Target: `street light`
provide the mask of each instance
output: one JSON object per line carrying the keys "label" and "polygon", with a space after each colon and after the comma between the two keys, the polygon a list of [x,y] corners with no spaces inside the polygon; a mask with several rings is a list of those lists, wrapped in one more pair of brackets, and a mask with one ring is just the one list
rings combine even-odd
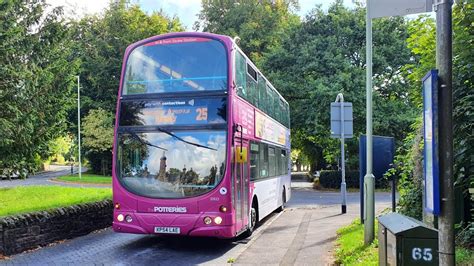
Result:
{"label": "street light", "polygon": [[81,137],[80,133],[81,131],[80,127],[81,123],[80,114],[80,77],[81,76],[77,75],[77,95],[78,106],[77,110],[78,116],[78,151],[79,169],[79,179],[82,179],[82,173],[81,175],[82,170],[81,153]]}

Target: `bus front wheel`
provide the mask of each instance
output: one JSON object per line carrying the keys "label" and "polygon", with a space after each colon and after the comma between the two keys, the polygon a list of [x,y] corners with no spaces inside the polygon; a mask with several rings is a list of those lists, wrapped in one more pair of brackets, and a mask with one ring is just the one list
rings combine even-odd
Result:
{"label": "bus front wheel", "polygon": [[248,227],[244,234],[245,237],[250,237],[252,234],[255,228],[257,221],[257,206],[254,204],[252,204],[252,206],[250,210],[249,218],[249,222]]}

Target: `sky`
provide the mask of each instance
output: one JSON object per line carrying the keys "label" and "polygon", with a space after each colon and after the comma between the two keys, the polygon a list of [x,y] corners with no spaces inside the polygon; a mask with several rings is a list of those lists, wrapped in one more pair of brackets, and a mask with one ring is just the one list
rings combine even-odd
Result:
{"label": "sky", "polygon": [[[188,30],[192,30],[193,23],[198,19],[197,16],[200,10],[200,0],[131,0],[132,3],[138,3],[142,9],[148,12],[158,11],[162,9],[167,15],[172,16],[176,15],[187,29]],[[98,13],[108,6],[109,0],[45,0],[53,6],[66,6],[66,13],[70,16],[78,18],[86,14]],[[322,5],[322,9],[327,9],[334,0],[300,0],[300,9],[297,14],[303,17],[313,8],[317,5]],[[344,0],[345,5],[350,7],[354,6],[351,0]]]}

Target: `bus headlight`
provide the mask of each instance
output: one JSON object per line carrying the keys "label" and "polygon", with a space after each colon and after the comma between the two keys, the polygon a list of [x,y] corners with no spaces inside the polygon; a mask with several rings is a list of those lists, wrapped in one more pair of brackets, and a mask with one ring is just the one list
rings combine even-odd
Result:
{"label": "bus headlight", "polygon": [[214,218],[214,222],[219,225],[220,224],[222,223],[222,218],[219,216],[218,216]]}
{"label": "bus headlight", "polygon": [[125,218],[126,222],[131,223],[133,220],[131,216],[130,215],[126,215]]}
{"label": "bus headlight", "polygon": [[207,225],[211,224],[212,220],[209,216],[206,216],[204,219],[204,223]]}
{"label": "bus headlight", "polygon": [[120,223],[121,222],[124,220],[124,215],[123,214],[119,214],[117,217],[117,219]]}

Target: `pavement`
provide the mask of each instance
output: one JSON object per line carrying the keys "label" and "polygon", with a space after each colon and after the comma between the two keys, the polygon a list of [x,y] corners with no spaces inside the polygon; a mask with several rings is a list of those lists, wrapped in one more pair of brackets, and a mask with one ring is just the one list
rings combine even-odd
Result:
{"label": "pavement", "polygon": [[[34,175],[32,175],[25,179],[19,179],[5,180],[7,179],[0,180],[0,188],[8,188],[22,186],[28,186],[37,185],[35,186],[44,185],[52,185],[70,187],[92,187],[103,188],[105,185],[83,184],[60,182],[54,181],[54,178],[61,176],[68,175],[72,172],[70,166],[55,165],[51,165],[49,171],[45,171]],[[78,167],[73,167],[73,173],[77,174],[79,171]],[[86,172],[87,168],[82,166],[82,172]]]}
{"label": "pavement", "polygon": [[[0,265],[130,265],[223,265],[231,263],[237,265],[331,265],[333,261],[332,255],[337,229],[351,223],[354,219],[359,217],[359,209],[358,204],[359,196],[357,192],[348,193],[347,213],[341,215],[340,194],[336,192],[324,192],[312,190],[312,184],[303,180],[292,182],[292,196],[285,210],[280,213],[273,213],[259,225],[251,238],[243,239],[224,240],[208,238],[170,238],[147,235],[138,235],[114,233],[111,229],[102,230],[91,234],[37,250],[16,255],[6,260],[0,261]],[[378,192],[376,196],[376,207],[377,213],[390,206],[390,193]]]}

